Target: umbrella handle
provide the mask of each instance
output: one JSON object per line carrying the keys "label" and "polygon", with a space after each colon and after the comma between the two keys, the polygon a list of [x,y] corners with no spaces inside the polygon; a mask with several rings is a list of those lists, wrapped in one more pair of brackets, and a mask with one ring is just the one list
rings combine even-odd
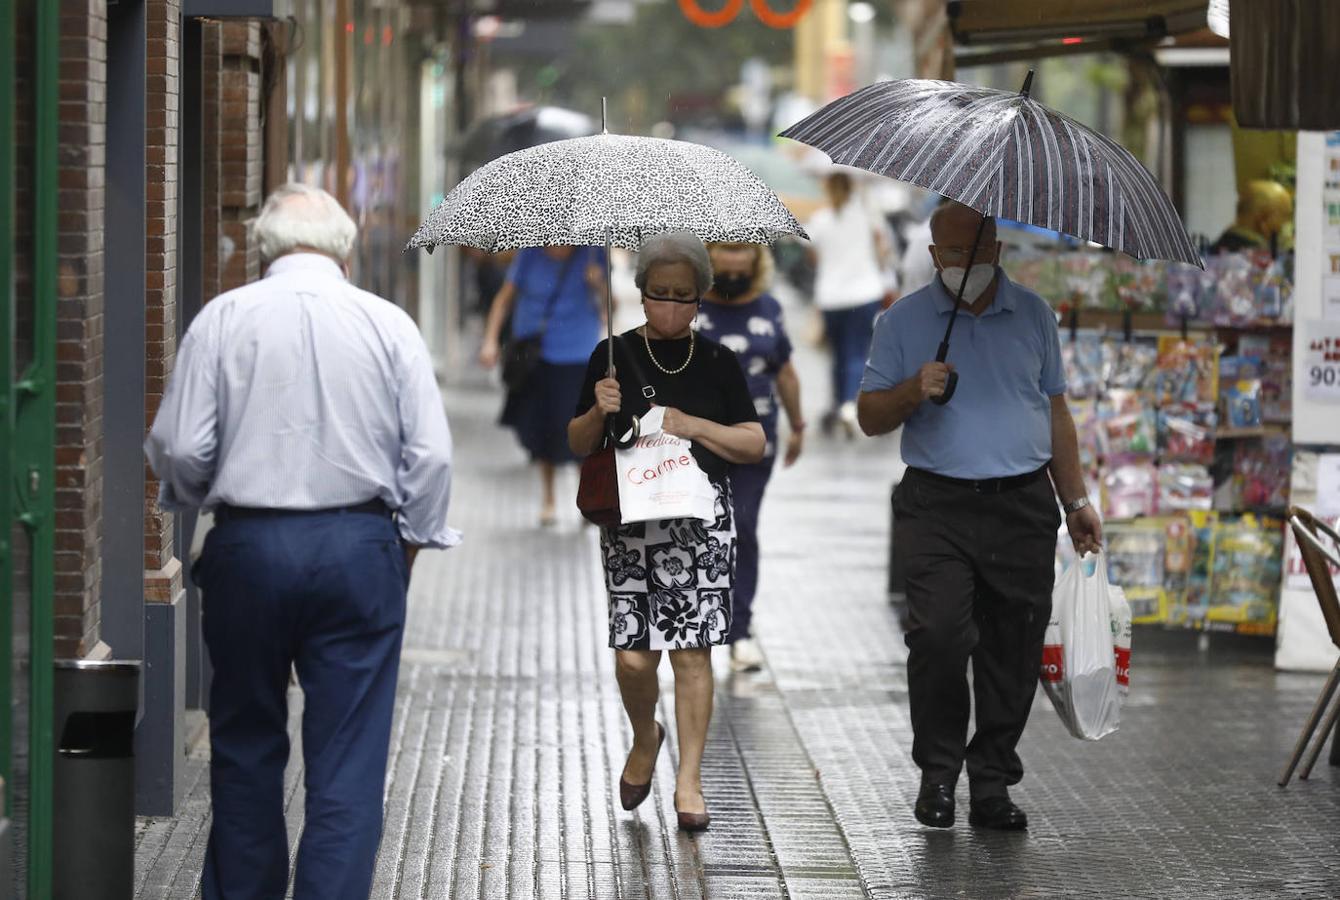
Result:
{"label": "umbrella handle", "polygon": [[943,392],[938,396],[931,398],[932,402],[936,405],[943,406],[947,404],[953,397],[957,385],[958,377],[957,372],[951,371],[948,375]]}
{"label": "umbrella handle", "polygon": [[[941,407],[950,401],[956,389],[958,378],[957,372],[951,370],[948,374],[944,390],[940,395],[931,398],[932,403]],[[940,344],[935,361],[943,363],[947,357],[948,349],[948,342],[944,341]]]}
{"label": "umbrella handle", "polygon": [[[949,347],[949,342],[955,322],[963,305],[963,297],[968,279],[975,262],[981,239],[984,233],[987,220],[987,213],[982,212],[973,246],[970,252],[968,262],[956,294],[954,305],[943,339],[938,348],[936,361],[942,363],[946,361]],[[932,402],[941,407],[951,400],[956,388],[958,379],[956,372],[951,371],[948,375],[945,388],[940,396],[932,398]]]}

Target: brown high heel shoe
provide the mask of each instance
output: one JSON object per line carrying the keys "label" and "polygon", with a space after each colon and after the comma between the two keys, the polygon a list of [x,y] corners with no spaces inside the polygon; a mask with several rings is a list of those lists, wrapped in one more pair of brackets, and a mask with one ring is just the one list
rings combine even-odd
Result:
{"label": "brown high heel shoe", "polygon": [[[631,811],[643,802],[649,796],[654,778],[654,767],[653,763],[652,776],[645,784],[635,785],[628,782],[621,776],[619,782],[620,801],[624,810]],[[658,756],[666,735],[664,727],[657,721],[657,727],[659,735],[656,752]]]}
{"label": "brown high heel shoe", "polygon": [[680,811],[676,804],[676,811],[679,830],[690,834],[704,832],[709,829],[711,818],[709,812],[696,813]]}

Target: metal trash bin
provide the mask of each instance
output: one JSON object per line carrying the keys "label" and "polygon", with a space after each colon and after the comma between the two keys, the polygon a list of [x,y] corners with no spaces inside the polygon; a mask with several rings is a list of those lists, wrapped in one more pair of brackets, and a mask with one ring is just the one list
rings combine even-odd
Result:
{"label": "metal trash bin", "polygon": [[53,900],[122,900],[134,895],[134,814],[135,792],[133,742],[139,698],[140,662],[59,660],[55,663],[54,682],[53,855]]}

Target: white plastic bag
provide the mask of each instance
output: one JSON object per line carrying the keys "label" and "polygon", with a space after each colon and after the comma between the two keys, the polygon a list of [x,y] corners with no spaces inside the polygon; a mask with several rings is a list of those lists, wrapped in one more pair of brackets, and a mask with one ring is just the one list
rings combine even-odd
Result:
{"label": "white plastic bag", "polygon": [[641,436],[627,449],[616,449],[617,481],[622,522],[627,523],[682,518],[695,518],[707,521],[715,521],[716,490],[691,454],[691,441],[662,431],[665,407],[652,407],[649,413],[640,418]]}
{"label": "white plastic bag", "polygon": [[1121,587],[1109,584],[1108,594],[1118,690],[1120,703],[1124,706],[1129,691],[1131,642],[1132,632],[1132,615],[1130,606]]}
{"label": "white plastic bag", "polygon": [[[1094,562],[1092,574],[1086,574],[1086,559],[1079,559],[1060,576],[1054,589],[1052,614],[1044,643],[1041,678],[1044,689],[1071,735],[1084,740],[1098,740],[1119,728],[1122,693],[1119,687],[1113,609],[1125,604],[1124,594],[1115,603],[1108,582],[1105,554],[1099,553]],[[1129,629],[1129,606],[1124,611]]]}

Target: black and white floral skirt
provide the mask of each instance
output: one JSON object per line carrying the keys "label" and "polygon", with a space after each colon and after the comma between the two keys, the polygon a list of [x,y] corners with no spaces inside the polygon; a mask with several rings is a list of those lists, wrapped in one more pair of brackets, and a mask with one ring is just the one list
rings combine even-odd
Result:
{"label": "black and white floral skirt", "polygon": [[601,544],[610,608],[610,646],[618,650],[670,650],[700,648],[725,643],[730,632],[736,552],[736,535],[728,483],[717,483],[716,519],[712,522],[696,519],[676,519],[629,524],[601,531]]}

